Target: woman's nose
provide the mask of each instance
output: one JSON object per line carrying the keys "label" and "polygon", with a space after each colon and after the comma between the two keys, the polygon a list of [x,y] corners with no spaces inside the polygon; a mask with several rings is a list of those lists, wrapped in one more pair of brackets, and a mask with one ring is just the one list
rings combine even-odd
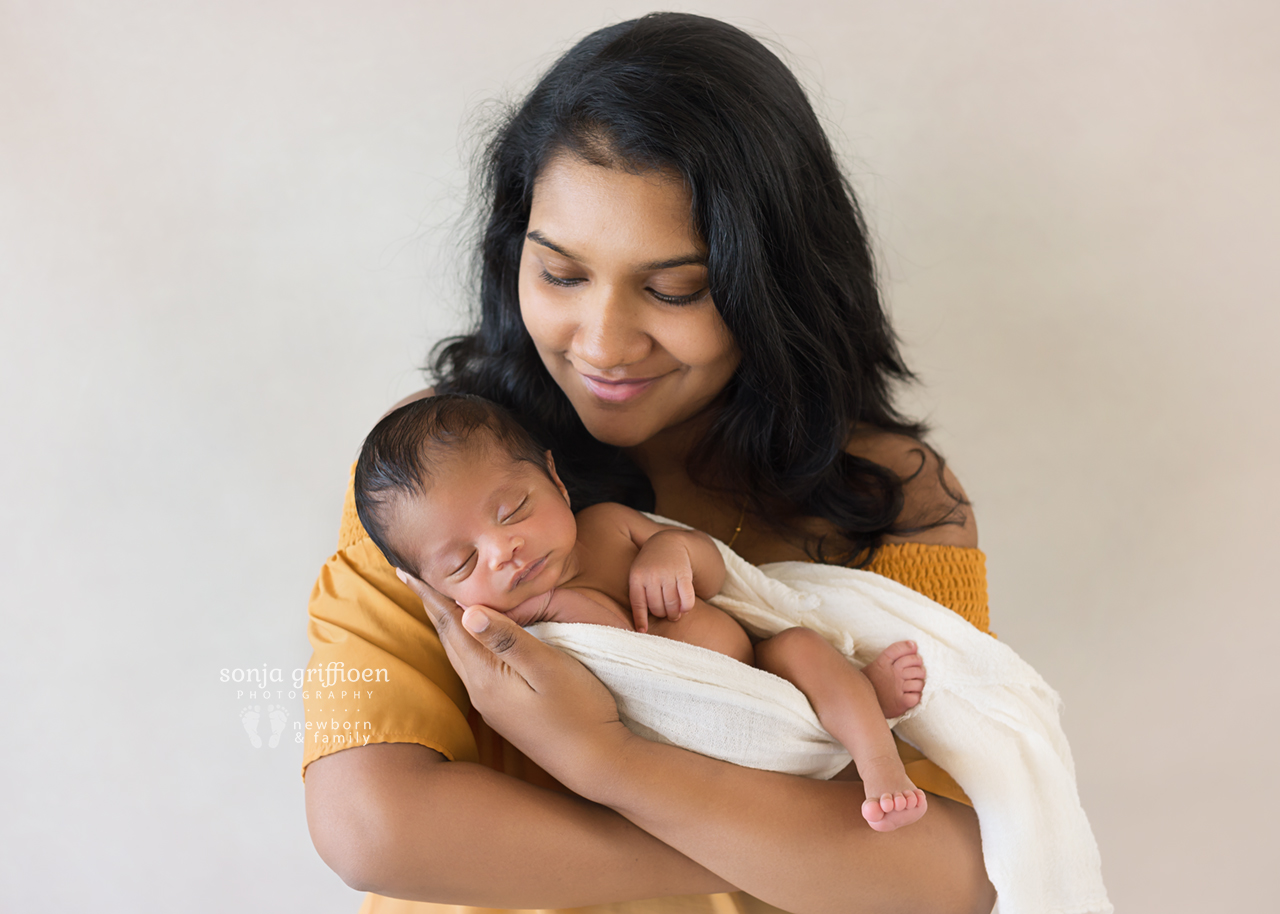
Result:
{"label": "woman's nose", "polygon": [[628,298],[626,293],[612,286],[601,286],[581,299],[578,326],[572,342],[573,353],[590,367],[604,371],[623,367],[642,360],[649,352],[652,342],[640,323],[638,309]]}

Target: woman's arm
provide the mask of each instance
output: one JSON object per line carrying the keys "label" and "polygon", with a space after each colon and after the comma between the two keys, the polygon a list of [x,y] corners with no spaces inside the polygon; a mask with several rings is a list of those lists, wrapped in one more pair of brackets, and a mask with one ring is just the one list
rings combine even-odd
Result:
{"label": "woman's arm", "polygon": [[972,507],[963,488],[952,471],[933,449],[913,438],[864,426],[853,435],[846,447],[847,453],[867,459],[891,470],[903,480],[904,505],[895,525],[903,533],[885,537],[885,542],[906,542],[976,548],[978,544],[978,530]]}
{"label": "woman's arm", "polygon": [[[706,893],[729,889],[724,882],[607,809],[561,792],[540,789],[476,763],[446,761],[443,755],[413,741],[427,733],[455,752],[463,752],[456,731],[461,715],[447,732],[439,722],[447,713],[396,706],[406,701],[462,702],[463,692],[456,680],[439,675],[446,662],[423,618],[422,600],[403,590],[358,525],[348,488],[340,553],[323,570],[312,598],[312,639],[318,643],[364,645],[365,653],[333,652],[323,656],[368,666],[391,666],[391,676],[400,678],[399,691],[379,692],[378,738],[405,742],[379,743],[320,756],[307,764],[305,785],[309,828],[320,856],[352,886],[402,897],[523,908],[574,906],[666,894]],[[426,389],[399,402],[396,407],[434,393]]]}
{"label": "woman's arm", "polygon": [[[474,607],[464,614],[421,590],[451,661],[487,722],[545,769],[579,794],[614,809],[632,823],[728,882],[790,912],[914,910],[988,912],[995,899],[983,866],[976,819],[970,809],[940,799],[914,826],[887,834],[872,832],[858,812],[864,796],[860,782],[819,781],[742,768],[633,736],[619,721],[615,701],[579,663],[537,640],[500,614]],[[537,846],[544,855],[552,844],[539,838]]]}
{"label": "woman's arm", "polygon": [[420,745],[391,743],[349,749],[314,761],[306,771],[306,804],[311,837],[322,858],[353,888],[409,899],[502,908],[562,908],[665,895],[732,891],[731,886],[610,810],[581,799],[532,786],[477,764],[447,761],[440,754]]}
{"label": "woman's arm", "polygon": [[[690,854],[714,869],[727,854],[726,868],[761,866],[747,887],[793,911],[822,910],[799,894],[791,905],[786,879],[770,885],[774,860],[796,881],[832,890],[836,909],[853,911],[912,907],[938,910],[990,907],[990,890],[983,875],[976,819],[971,812],[941,801],[931,804],[930,815],[900,835],[852,834],[836,854],[810,853],[827,829],[822,816],[847,803],[835,792],[843,785],[799,781],[800,802],[779,791],[776,804],[767,793],[794,779],[741,769],[634,740],[629,748],[658,752],[646,761],[638,751],[610,754],[600,730],[631,740],[617,722],[616,706],[598,682],[576,663],[536,642],[518,674],[495,650],[512,659],[531,637],[494,626],[482,643],[457,624],[461,614],[450,605],[447,613],[428,599],[425,606],[478,707],[496,723],[506,707],[518,719],[501,725],[514,742],[536,750],[537,760],[552,770],[558,757],[577,763],[598,758],[571,787],[598,798],[622,791],[610,800],[670,842],[692,841]],[[724,889],[734,880],[719,878],[610,811],[575,799],[543,791],[467,762],[445,762],[430,750],[413,744],[383,744],[348,750],[319,758],[306,770],[309,823],[320,854],[352,885],[398,896],[522,907],[575,905],[598,901]],[[665,767],[664,775],[630,768],[636,759]],[[656,776],[659,782],[636,793],[635,787]],[[596,717],[586,711],[598,701]]]}

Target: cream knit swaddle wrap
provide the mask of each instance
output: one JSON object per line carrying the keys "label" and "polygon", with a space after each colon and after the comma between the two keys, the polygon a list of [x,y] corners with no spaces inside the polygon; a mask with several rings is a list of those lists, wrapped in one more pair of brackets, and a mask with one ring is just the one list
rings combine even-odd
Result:
{"label": "cream knit swaddle wrap", "polygon": [[[891,723],[896,733],[948,772],[972,800],[979,819],[987,872],[999,895],[1000,914],[1105,914],[1112,911],[1101,878],[1099,852],[1077,794],[1073,760],[1058,718],[1060,698],[1012,649],[978,630],[955,613],[900,584],[870,572],[794,561],[754,567],[717,541],[727,567],[726,585],[712,602],[735,617],[753,635],[764,637],[797,625],[816,631],[860,667],[897,640],[915,640],[926,667],[927,679],[920,705]],[[712,651],[657,637],[604,626],[548,622],[529,626],[534,635],[576,657],[615,695],[623,722],[640,735],[740,765],[828,779],[850,762],[850,755],[823,729],[805,697],[791,683]]]}

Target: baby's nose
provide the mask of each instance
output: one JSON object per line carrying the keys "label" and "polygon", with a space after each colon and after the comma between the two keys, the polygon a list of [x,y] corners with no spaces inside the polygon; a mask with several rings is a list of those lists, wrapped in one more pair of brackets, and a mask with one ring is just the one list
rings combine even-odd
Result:
{"label": "baby's nose", "polygon": [[514,535],[503,537],[494,543],[494,547],[491,552],[491,567],[498,569],[517,559],[524,544],[523,538]]}

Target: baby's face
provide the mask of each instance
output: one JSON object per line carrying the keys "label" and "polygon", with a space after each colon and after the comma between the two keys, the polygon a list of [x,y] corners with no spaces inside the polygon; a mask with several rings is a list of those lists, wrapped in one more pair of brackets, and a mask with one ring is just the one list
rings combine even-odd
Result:
{"label": "baby's face", "polygon": [[547,592],[569,575],[576,538],[576,524],[565,488],[549,464],[547,471],[526,461],[516,461],[498,449],[476,446],[447,457],[434,474],[426,494],[407,500],[396,511],[393,545],[417,567],[426,583],[464,607],[480,604],[504,612],[509,611],[528,599]]}

